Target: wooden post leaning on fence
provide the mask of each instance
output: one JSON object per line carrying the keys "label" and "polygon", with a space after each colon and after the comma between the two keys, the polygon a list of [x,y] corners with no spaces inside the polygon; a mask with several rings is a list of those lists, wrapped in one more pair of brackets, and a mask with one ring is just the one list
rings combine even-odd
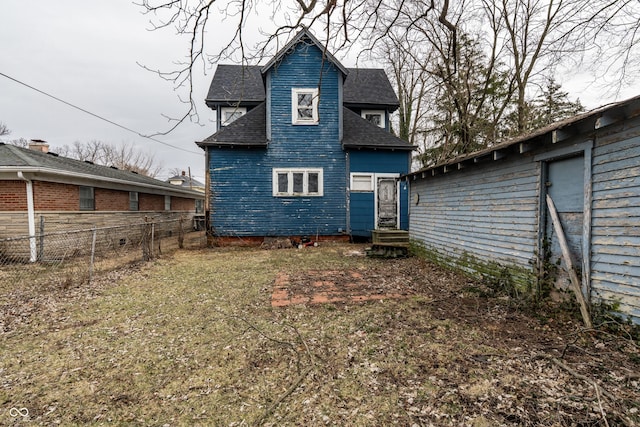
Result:
{"label": "wooden post leaning on fence", "polygon": [[592,328],[592,322],[588,307],[584,296],[582,292],[581,284],[573,265],[570,252],[562,226],[552,198],[547,193],[546,198],[547,205],[553,222],[553,224],[562,252],[564,261],[567,268],[570,279],[575,296],[580,308],[584,324],[588,328]]}
{"label": "wooden post leaning on fence", "polygon": [[178,245],[180,249],[184,249],[184,236],[185,232],[184,231],[184,227],[185,217],[181,215],[179,220],[178,239]]}
{"label": "wooden post leaning on fence", "polygon": [[151,260],[153,256],[152,253],[152,227],[153,225],[149,218],[145,217],[145,223],[143,224],[142,237],[142,242],[143,260],[147,261]]}

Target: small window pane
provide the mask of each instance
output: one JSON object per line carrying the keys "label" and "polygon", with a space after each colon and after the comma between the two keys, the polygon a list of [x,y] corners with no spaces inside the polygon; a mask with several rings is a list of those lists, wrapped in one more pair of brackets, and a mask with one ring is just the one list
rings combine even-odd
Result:
{"label": "small window pane", "polygon": [[319,187],[319,174],[310,172],[308,175],[308,192],[311,193],[318,193]]}
{"label": "small window pane", "polygon": [[80,210],[94,210],[95,208],[94,187],[88,187],[80,186],[79,188],[80,206]]}
{"label": "small window pane", "polygon": [[301,107],[311,107],[312,105],[313,95],[310,93],[299,93],[298,96],[298,106]]}
{"label": "small window pane", "polygon": [[372,180],[372,176],[367,174],[359,175],[352,175],[352,186],[351,191],[373,191]]}
{"label": "small window pane", "polygon": [[278,193],[287,193],[288,191],[288,174],[286,173],[278,173]]}
{"label": "small window pane", "polygon": [[130,200],[130,210],[133,211],[138,211],[139,207],[138,200],[138,193],[136,192],[129,192]]}
{"label": "small window pane", "polygon": [[304,177],[304,173],[293,173],[293,192],[296,193],[303,193],[304,190],[303,185]]}
{"label": "small window pane", "polygon": [[224,119],[225,124],[229,124],[237,119],[243,115],[243,113],[238,111],[234,111],[236,112],[225,112],[225,121]]}
{"label": "small window pane", "polygon": [[366,114],[365,116],[366,120],[376,125],[377,126],[381,126],[382,121],[381,116],[381,114]]}

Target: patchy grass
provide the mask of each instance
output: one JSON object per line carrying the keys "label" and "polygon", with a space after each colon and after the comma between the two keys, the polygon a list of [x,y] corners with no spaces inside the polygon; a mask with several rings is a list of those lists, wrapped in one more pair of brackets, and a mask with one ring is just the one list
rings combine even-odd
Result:
{"label": "patchy grass", "polygon": [[[633,425],[639,423],[640,393],[636,342],[593,331],[583,331],[569,319],[547,319],[543,322],[515,310],[508,299],[488,297],[481,284],[436,268],[420,259],[380,260],[350,255],[361,246],[327,245],[299,250],[222,249],[180,252],[144,265],[134,265],[110,274],[88,288],[50,289],[15,302],[2,299],[2,334],[0,338],[0,424],[19,424],[25,420],[36,424],[233,425],[470,425]],[[272,286],[278,273],[287,273],[296,289],[303,287],[307,271],[359,270],[376,290],[401,288],[411,296],[396,300],[271,307]],[[27,417],[10,409],[28,409]]]}

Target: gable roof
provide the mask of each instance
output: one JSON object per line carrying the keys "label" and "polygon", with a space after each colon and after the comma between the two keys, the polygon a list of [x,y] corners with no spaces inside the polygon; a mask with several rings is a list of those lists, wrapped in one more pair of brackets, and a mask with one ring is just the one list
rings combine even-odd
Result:
{"label": "gable roof", "polygon": [[[196,144],[202,148],[207,146],[248,148],[259,147],[267,147],[268,143],[266,135],[266,111],[265,104],[263,103],[258,106],[219,131]],[[359,115],[343,106],[343,137],[342,144],[343,148],[358,149],[414,150],[416,147],[364,119]]]}
{"label": "gable roof", "polygon": [[124,170],[60,156],[51,152],[47,153],[23,148],[16,146],[0,143],[0,179],[17,179],[17,172],[30,174],[30,178],[36,180],[64,182],[86,185],[93,183],[95,187],[110,188],[118,187],[120,189],[126,188],[132,191],[143,191],[148,193],[172,195],[190,198],[203,198],[201,193],[176,186],[147,176]]}
{"label": "gable roof", "polygon": [[265,100],[265,91],[263,78],[260,70],[261,66],[251,66],[219,64],[216,69],[205,101],[209,107],[216,104],[227,104],[231,106],[238,104],[245,105],[257,104]]}
{"label": "gable roof", "polygon": [[342,142],[343,148],[360,149],[382,149],[403,150],[410,151],[415,149],[416,147],[397,137],[391,133],[364,119],[359,115],[343,106],[343,138]]}
{"label": "gable roof", "polygon": [[202,148],[206,146],[223,146],[230,147],[239,146],[247,148],[254,147],[266,147],[268,143],[266,129],[266,104],[263,102],[228,125],[223,127],[217,132],[200,142],[195,143]]}
{"label": "gable roof", "polygon": [[[217,104],[234,105],[256,105],[266,100],[264,84],[261,72],[261,66],[252,66],[220,64],[217,68],[209,88],[209,92],[205,101],[209,107],[213,107]],[[380,69],[349,68],[343,87],[343,100],[346,105],[351,107],[364,108],[384,105],[394,112],[399,106],[399,102],[395,92],[384,70]]]}
{"label": "gable roof", "polygon": [[343,90],[344,103],[348,106],[361,107],[369,107],[373,105],[386,105],[391,111],[395,111],[399,106],[399,102],[396,94],[384,70],[380,69],[351,68],[344,83]]}
{"label": "gable roof", "polygon": [[294,38],[275,54],[273,58],[261,69],[262,74],[264,74],[272,67],[281,60],[284,56],[288,54],[291,48],[292,48],[300,42],[305,40],[305,39],[316,45],[327,59],[337,67],[344,75],[348,74],[347,70],[326,48],[305,26],[301,31],[298,32]]}
{"label": "gable roof", "polygon": [[[176,175],[169,178],[165,181],[174,185],[187,188],[195,188],[199,187],[203,188],[205,185],[199,181],[195,179],[185,175]],[[181,182],[178,184],[176,184],[177,181]]]}

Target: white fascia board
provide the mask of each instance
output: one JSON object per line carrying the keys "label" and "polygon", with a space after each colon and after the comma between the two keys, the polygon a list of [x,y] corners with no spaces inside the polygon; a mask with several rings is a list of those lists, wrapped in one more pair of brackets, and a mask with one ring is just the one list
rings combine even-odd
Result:
{"label": "white fascia board", "polygon": [[152,194],[170,195],[177,197],[185,197],[199,199],[204,199],[204,193],[199,192],[192,190],[188,190],[177,187],[175,189],[162,186],[144,183],[140,183],[114,178],[105,177],[87,174],[76,173],[47,168],[37,167],[25,167],[12,166],[8,167],[0,167],[0,179],[4,180],[13,179],[17,179],[17,172],[19,171],[26,175],[29,179],[77,185],[91,186],[101,188],[105,188],[126,191],[137,191]]}

